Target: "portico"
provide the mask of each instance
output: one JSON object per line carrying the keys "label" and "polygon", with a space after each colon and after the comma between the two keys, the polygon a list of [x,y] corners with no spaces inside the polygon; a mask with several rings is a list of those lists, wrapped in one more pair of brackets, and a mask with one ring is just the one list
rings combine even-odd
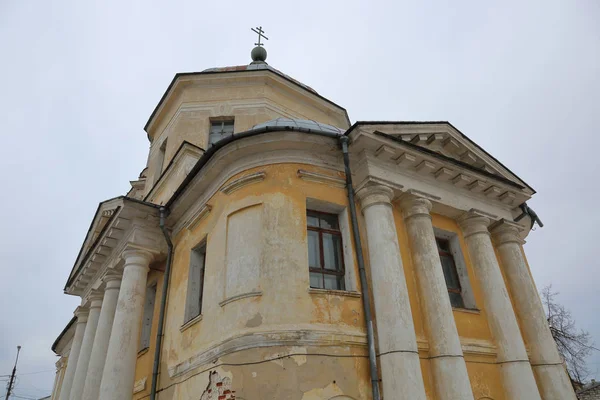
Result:
{"label": "portico", "polygon": [[[428,353],[420,352],[420,358],[429,360],[437,396],[448,399],[473,397],[466,366],[469,353],[468,338],[459,337],[443,274],[430,212],[447,217],[457,222],[467,247],[462,252],[471,260],[487,313],[487,323],[493,335],[494,354],[503,376],[503,385],[510,398],[544,399],[575,398],[547,326],[541,304],[520,247],[525,227],[513,222],[514,205],[525,201],[534,192],[484,153],[473,148],[450,128],[435,129],[438,133],[424,133],[422,127],[397,125],[390,128],[375,124],[371,126],[356,125],[350,136],[354,143],[354,168],[359,182],[357,194],[361,200],[366,223],[372,274],[376,271],[380,254],[397,245],[385,244],[382,235],[392,218],[392,213],[376,215],[368,210],[373,207],[363,200],[366,192],[386,193],[374,204],[392,203],[403,217],[424,318],[424,332]],[[379,277],[373,276],[376,313],[378,297],[389,298],[385,291],[378,291],[374,283]],[[506,287],[511,286],[516,305],[513,309]],[[527,354],[524,342],[533,342],[531,360]],[[435,150],[435,154],[411,145],[418,143]],[[522,337],[517,322],[517,313],[524,324]],[[492,233],[499,255],[498,261],[492,241]],[[504,268],[508,283],[504,282],[500,268]],[[378,130],[384,128],[389,133],[383,134]],[[393,268],[401,273],[402,265]],[[382,363],[382,375],[387,367]]]}
{"label": "portico", "polygon": [[82,296],[82,304],[75,312],[77,319],[68,362],[61,387],[60,400],[88,400],[126,398],[133,393],[135,365],[139,339],[147,276],[153,262],[164,258],[165,248],[162,235],[159,230],[157,217],[158,211],[156,206],[123,198],[118,198],[101,204],[94,220],[65,290],[69,293]]}

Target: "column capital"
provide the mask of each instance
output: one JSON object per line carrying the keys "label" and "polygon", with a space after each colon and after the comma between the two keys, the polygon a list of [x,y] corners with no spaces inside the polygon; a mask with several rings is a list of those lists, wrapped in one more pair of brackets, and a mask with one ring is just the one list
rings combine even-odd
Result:
{"label": "column capital", "polygon": [[384,204],[391,205],[392,200],[394,196],[394,192],[392,188],[381,184],[371,184],[364,187],[358,190],[356,194],[360,202],[363,211],[370,206],[377,204]]}
{"label": "column capital", "polygon": [[120,287],[121,282],[122,278],[122,273],[121,271],[113,270],[109,270],[101,279],[103,283],[104,281],[105,286],[105,290],[114,289],[119,289]]}
{"label": "column capital", "polygon": [[86,323],[89,313],[89,308],[88,308],[81,306],[79,306],[75,309],[74,314],[76,318],[77,316],[77,323]]}
{"label": "column capital", "polygon": [[127,247],[121,254],[123,259],[125,263],[125,266],[135,264],[147,267],[154,258],[155,253],[145,249],[134,247]]}
{"label": "column capital", "polygon": [[430,212],[432,208],[432,204],[430,200],[424,197],[410,193],[407,193],[402,195],[399,202],[405,220],[406,219],[418,215],[423,215],[431,218]]}
{"label": "column capital", "polygon": [[490,231],[492,235],[492,239],[497,246],[508,243],[516,243],[520,245],[524,243],[524,240],[520,237],[520,233],[523,229],[521,226],[514,222],[501,219],[490,226]]}
{"label": "column capital", "polygon": [[66,363],[66,361],[65,357],[61,356],[57,362],[55,364],[57,371],[58,371],[64,367]]}
{"label": "column capital", "polygon": [[477,210],[472,209],[461,216],[457,221],[463,232],[464,237],[466,238],[469,236],[480,233],[484,234],[489,235],[488,227],[491,222],[491,218],[486,214]]}
{"label": "column capital", "polygon": [[102,301],[104,294],[104,292],[100,290],[92,290],[88,296],[87,297],[87,301],[90,303],[89,308],[97,308],[101,307]]}

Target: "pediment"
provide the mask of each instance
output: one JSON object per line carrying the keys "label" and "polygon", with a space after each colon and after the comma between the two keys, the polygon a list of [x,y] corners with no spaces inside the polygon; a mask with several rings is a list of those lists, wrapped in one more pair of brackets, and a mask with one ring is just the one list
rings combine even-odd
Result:
{"label": "pediment", "polygon": [[[117,213],[122,202],[121,198],[113,198],[100,203],[93,218],[75,263],[77,265],[95,242],[104,229],[111,218]],[[70,280],[74,271],[71,274],[69,277]]]}
{"label": "pediment", "polygon": [[89,288],[89,284],[94,282],[94,277],[100,272],[118,256],[118,250],[130,243],[144,247],[154,247],[162,252],[162,242],[157,246],[155,237],[160,237],[158,225],[158,206],[122,196],[107,200],[99,204],[91,224],[65,286],[65,291],[70,294],[80,295]]}
{"label": "pediment", "polygon": [[349,131],[355,128],[366,132],[377,133],[388,135],[405,143],[427,151],[433,152],[488,174],[496,175],[524,187],[530,196],[536,192],[529,185],[491,155],[448,122],[412,122],[376,121],[372,122],[362,121],[356,123]]}

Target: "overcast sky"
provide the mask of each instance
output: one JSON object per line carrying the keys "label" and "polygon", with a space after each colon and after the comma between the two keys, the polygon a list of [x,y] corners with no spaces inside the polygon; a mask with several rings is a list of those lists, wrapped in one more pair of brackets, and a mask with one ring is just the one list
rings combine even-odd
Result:
{"label": "overcast sky", "polygon": [[[551,282],[560,293],[559,300],[572,311],[580,328],[590,331],[600,345],[600,280],[598,272],[599,179],[600,73],[600,1],[576,1],[420,2],[330,1],[252,1],[36,1],[0,0],[0,133],[2,138],[0,216],[0,393],[13,364],[17,345],[23,345],[16,394],[33,399],[51,393],[56,358],[49,348],[71,317],[78,300],[61,292],[99,202],[127,192],[130,183],[145,166],[149,144],[142,128],[175,73],[201,70],[212,67],[247,64],[256,37],[249,28],[261,24],[267,32],[268,63],[314,88],[321,94],[346,108],[352,120],[448,120],[534,187],[538,193],[530,203],[547,226],[530,233],[526,249],[538,289]],[[600,353],[588,359],[596,379],[600,378]]]}

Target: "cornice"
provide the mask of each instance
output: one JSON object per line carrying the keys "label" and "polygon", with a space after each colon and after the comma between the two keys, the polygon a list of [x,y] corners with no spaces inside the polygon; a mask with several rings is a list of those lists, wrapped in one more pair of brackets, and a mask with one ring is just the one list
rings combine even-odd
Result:
{"label": "cornice", "polygon": [[335,177],[328,175],[307,171],[300,168],[297,172],[297,176],[305,181],[318,183],[340,188],[345,188],[346,184],[345,179]]}
{"label": "cornice", "polygon": [[275,164],[288,163],[306,164],[332,170],[338,172],[343,171],[343,165],[337,153],[333,156],[329,149],[334,140],[318,136],[295,132],[279,132],[275,131],[235,141],[236,146],[225,146],[215,153],[189,183],[186,189],[171,207],[171,214],[168,219],[169,225],[173,226],[174,237],[188,224],[199,211],[230,178],[249,169]]}
{"label": "cornice", "polygon": [[316,101],[322,107],[339,112],[347,121],[349,126],[349,119],[346,110],[342,107],[315,92],[311,91],[278,72],[268,69],[261,70],[243,70],[239,71],[205,72],[182,73],[176,74],[152,113],[144,128],[151,142],[155,141],[151,137],[150,133],[156,126],[156,121],[160,120],[164,112],[172,103],[181,92],[182,88],[188,86],[192,83],[197,84],[202,81],[214,82],[217,81],[222,81],[224,86],[231,87],[231,81],[242,82],[258,78],[262,78],[276,82],[302,98],[310,98],[313,102]]}
{"label": "cornice", "polygon": [[239,177],[235,179],[229,183],[221,187],[220,191],[228,195],[244,187],[252,184],[261,182],[266,178],[266,174],[263,170],[259,172],[253,173]]}
{"label": "cornice", "polygon": [[367,344],[365,333],[354,331],[330,330],[317,329],[306,326],[297,326],[292,329],[286,330],[270,330],[264,331],[249,330],[236,335],[232,335],[207,346],[192,356],[178,363],[167,367],[170,378],[176,378],[198,368],[214,362],[214,360],[233,353],[249,349],[285,346],[326,346],[350,352],[351,347],[365,348]]}
{"label": "cornice", "polygon": [[165,252],[165,244],[158,226],[158,212],[156,208],[140,202],[135,202],[128,199],[122,199],[121,206],[112,216],[95,242],[88,250],[85,258],[76,265],[75,271],[65,289],[66,293],[77,295],[87,298],[93,290],[99,290],[103,284],[101,279],[108,271],[123,264],[120,260],[122,251],[128,247],[133,247],[143,249],[157,253]]}

